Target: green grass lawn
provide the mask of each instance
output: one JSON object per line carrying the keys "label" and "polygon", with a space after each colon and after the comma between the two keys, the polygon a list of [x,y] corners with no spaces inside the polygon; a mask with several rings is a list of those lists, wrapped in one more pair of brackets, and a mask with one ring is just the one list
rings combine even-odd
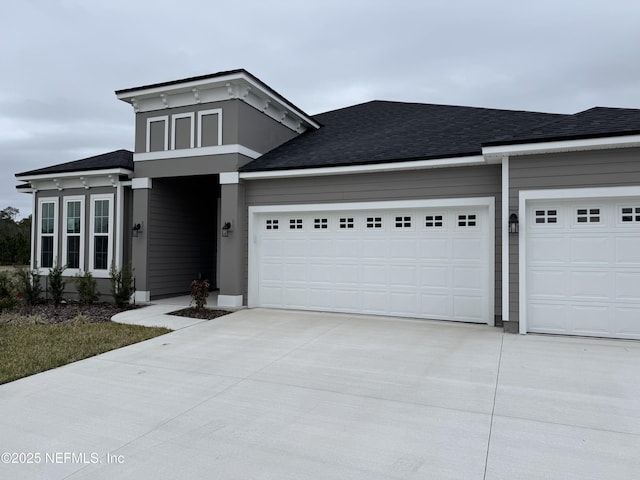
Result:
{"label": "green grass lawn", "polygon": [[133,325],[126,325],[110,322],[81,324],[5,325],[0,324],[0,385],[18,379],[128,345],[171,332],[164,328],[152,328]]}

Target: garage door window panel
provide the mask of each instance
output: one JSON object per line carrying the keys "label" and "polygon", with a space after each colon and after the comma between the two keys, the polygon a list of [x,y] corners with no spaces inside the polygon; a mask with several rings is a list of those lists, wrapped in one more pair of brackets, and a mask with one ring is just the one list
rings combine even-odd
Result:
{"label": "garage door window panel", "polygon": [[623,223],[640,223],[640,206],[625,206],[620,209],[621,214],[620,217],[620,221]]}

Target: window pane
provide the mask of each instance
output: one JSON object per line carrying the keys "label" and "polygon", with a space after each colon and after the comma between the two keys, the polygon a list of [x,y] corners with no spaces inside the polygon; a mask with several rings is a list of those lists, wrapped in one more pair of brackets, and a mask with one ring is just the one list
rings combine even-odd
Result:
{"label": "window pane", "polygon": [[80,233],[80,201],[74,201],[67,204],[67,233]]}
{"label": "window pane", "polygon": [[67,241],[67,268],[79,268],[80,262],[80,236],[74,236],[68,236]]}
{"label": "window pane", "polygon": [[109,233],[109,200],[95,200],[94,223],[94,233]]}
{"label": "window pane", "polygon": [[41,239],[41,249],[40,268],[49,268],[53,267],[53,259],[54,255],[53,248],[54,240],[52,236],[42,236]]}
{"label": "window pane", "polygon": [[53,233],[54,229],[54,203],[42,203],[41,224],[41,233]]}
{"label": "window pane", "polygon": [[149,151],[153,152],[156,151],[165,151],[165,120],[160,121],[155,121],[151,122],[149,126],[150,132]]}
{"label": "window pane", "polygon": [[216,146],[221,143],[218,137],[218,123],[219,119],[217,114],[208,114],[201,117],[201,132],[202,137],[200,142],[202,147],[211,146]]}
{"label": "window pane", "polygon": [[108,237],[104,236],[96,236],[94,239],[94,269],[104,270],[108,269]]}

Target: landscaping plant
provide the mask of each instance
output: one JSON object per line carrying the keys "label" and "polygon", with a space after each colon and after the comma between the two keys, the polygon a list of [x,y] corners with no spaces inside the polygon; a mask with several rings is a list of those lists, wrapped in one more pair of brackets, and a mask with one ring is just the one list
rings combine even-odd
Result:
{"label": "landscaping plant", "polygon": [[99,294],[96,280],[94,278],[90,272],[86,272],[83,274],[79,274],[75,275],[74,280],[77,290],[79,303],[85,305],[89,305],[95,302],[99,299]]}
{"label": "landscaping plant", "polygon": [[0,313],[4,310],[13,308],[17,301],[12,280],[9,274],[4,271],[0,271]]}
{"label": "landscaping plant", "polygon": [[62,302],[66,283],[63,278],[63,273],[66,268],[65,266],[56,265],[56,266],[50,269],[48,276],[48,290],[51,295],[54,305],[58,305]]}
{"label": "landscaping plant", "polygon": [[18,292],[27,305],[32,306],[40,302],[43,291],[41,282],[40,275],[37,269],[30,270],[25,268],[15,270],[16,285]]}
{"label": "landscaping plant", "polygon": [[125,264],[119,271],[113,264],[110,270],[111,292],[116,305],[121,308],[129,304],[130,298],[134,292],[134,287],[133,270],[130,264]]}
{"label": "landscaping plant", "polygon": [[207,279],[193,280],[191,284],[191,295],[192,299],[191,303],[194,304],[196,309],[199,310],[203,309],[207,302],[206,299],[209,293],[209,289],[210,285]]}

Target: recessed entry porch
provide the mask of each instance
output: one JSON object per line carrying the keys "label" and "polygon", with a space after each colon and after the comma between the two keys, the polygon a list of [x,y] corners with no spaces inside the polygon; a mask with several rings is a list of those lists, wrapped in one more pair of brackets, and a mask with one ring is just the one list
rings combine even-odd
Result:
{"label": "recessed entry porch", "polygon": [[193,279],[209,279],[212,291],[218,288],[219,245],[220,227],[219,223],[220,195],[219,174],[195,176],[153,178],[149,188],[134,191],[134,224],[141,224],[140,232],[134,232],[132,240],[132,257],[137,292],[146,292],[138,299],[145,301],[188,294]]}

